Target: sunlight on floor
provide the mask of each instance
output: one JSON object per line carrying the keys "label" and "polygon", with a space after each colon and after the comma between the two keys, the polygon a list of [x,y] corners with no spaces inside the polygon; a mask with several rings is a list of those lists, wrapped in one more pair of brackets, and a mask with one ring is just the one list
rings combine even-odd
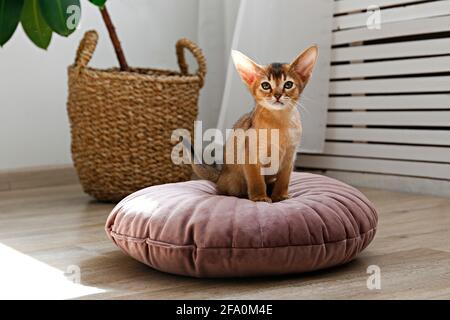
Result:
{"label": "sunlight on floor", "polygon": [[105,290],[94,287],[86,286],[79,284],[80,275],[78,266],[68,266],[66,273],[0,243],[0,255],[1,259],[0,268],[0,299],[69,299],[105,292]]}

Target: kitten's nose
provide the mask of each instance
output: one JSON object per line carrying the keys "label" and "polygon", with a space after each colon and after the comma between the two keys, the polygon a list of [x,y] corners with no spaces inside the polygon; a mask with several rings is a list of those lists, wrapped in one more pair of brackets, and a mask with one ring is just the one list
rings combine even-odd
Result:
{"label": "kitten's nose", "polygon": [[276,93],[275,92],[274,97],[278,100],[281,98],[282,94],[278,93]]}

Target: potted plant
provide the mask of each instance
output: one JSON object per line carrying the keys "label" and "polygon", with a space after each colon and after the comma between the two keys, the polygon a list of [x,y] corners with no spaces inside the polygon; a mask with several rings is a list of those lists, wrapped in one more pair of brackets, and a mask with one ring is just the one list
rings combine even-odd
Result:
{"label": "potted plant", "polygon": [[[171,161],[172,148],[171,137],[173,131],[180,128],[188,129],[193,136],[193,125],[197,116],[199,91],[203,85],[206,72],[206,62],[200,49],[188,39],[180,39],[175,46],[180,71],[129,67],[114,26],[106,7],[106,0],[88,0],[99,8],[115,50],[121,68],[99,69],[87,67],[97,45],[98,35],[96,31],[88,31],[80,43],[74,64],[68,67],[69,89],[67,108],[71,127],[72,142],[71,147],[73,161],[81,183],[85,192],[102,201],[117,201],[137,190],[151,185],[189,180],[192,170],[189,165],[177,166]],[[0,0],[0,47],[10,40],[19,23],[32,42],[44,50],[48,47],[54,33],[67,37],[75,31],[81,16],[80,0]],[[199,68],[195,74],[189,74],[183,49],[189,49],[198,62]]]}
{"label": "potted plant", "polygon": [[[35,45],[42,49],[47,49],[52,39],[53,33],[66,37],[72,34],[76,29],[79,23],[81,16],[81,6],[79,0],[0,0],[0,47],[9,41],[20,22],[28,37]],[[125,71],[129,68],[115,29],[105,4],[107,0],[88,0],[99,7],[103,20],[108,31],[116,53],[120,66],[121,70]]]}

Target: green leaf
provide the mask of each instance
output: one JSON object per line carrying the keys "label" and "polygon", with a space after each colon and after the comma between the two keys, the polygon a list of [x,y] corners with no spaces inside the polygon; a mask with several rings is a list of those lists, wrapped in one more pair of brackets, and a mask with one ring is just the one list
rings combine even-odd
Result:
{"label": "green leaf", "polygon": [[25,32],[33,43],[40,48],[47,49],[50,43],[52,36],[52,31],[42,16],[39,5],[38,0],[25,0],[25,4],[22,13],[21,20],[22,26]]}
{"label": "green leaf", "polygon": [[0,46],[2,46],[11,38],[15,31],[17,27],[19,22],[22,9],[25,0],[0,0]]}
{"label": "green leaf", "polygon": [[100,6],[98,7],[103,7],[105,4],[107,0],[88,0],[95,5]]}
{"label": "green leaf", "polygon": [[45,20],[52,30],[60,35],[67,37],[75,31],[81,17],[81,8],[79,0],[39,0],[39,2],[42,14]]}

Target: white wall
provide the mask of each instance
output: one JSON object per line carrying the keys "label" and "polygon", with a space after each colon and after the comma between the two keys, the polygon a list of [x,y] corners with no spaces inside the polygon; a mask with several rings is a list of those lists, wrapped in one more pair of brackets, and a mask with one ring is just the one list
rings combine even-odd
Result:
{"label": "white wall", "polygon": [[[83,15],[80,28],[68,39],[55,35],[47,52],[37,48],[29,41],[20,26],[10,42],[0,49],[0,170],[51,165],[71,164],[69,126],[66,109],[67,91],[67,80],[66,69],[73,61],[78,43],[86,30],[93,28],[100,32],[100,43],[90,65],[98,67],[109,67],[117,64],[114,52],[97,8],[82,0],[83,8]],[[198,0],[117,0],[109,2],[109,11],[115,23],[130,65],[135,66],[177,69],[174,45],[179,38],[184,37],[197,41],[198,19]],[[206,118],[215,116],[206,112]]]}
{"label": "white wall", "polygon": [[216,128],[221,106],[231,48],[232,40],[234,34],[235,24],[241,0],[199,0],[198,42],[207,57],[208,68],[207,81],[200,97],[200,111],[199,118],[203,120],[203,127],[205,131],[208,128]]}
{"label": "white wall", "polygon": [[[333,5],[333,0],[246,0],[241,3],[233,37],[232,47],[242,52],[261,64],[265,64],[275,61],[290,62],[308,47],[314,44],[319,45],[319,57],[314,70],[312,78],[300,98],[301,106],[299,110],[301,114],[303,131],[299,152],[322,153],[324,145],[328,100],[329,76],[330,72],[331,32]],[[254,100],[235,70],[234,65],[230,60],[227,75],[218,127],[222,130],[229,128],[245,113],[249,112],[254,106]],[[261,21],[269,21],[269,23],[261,23]]]}

